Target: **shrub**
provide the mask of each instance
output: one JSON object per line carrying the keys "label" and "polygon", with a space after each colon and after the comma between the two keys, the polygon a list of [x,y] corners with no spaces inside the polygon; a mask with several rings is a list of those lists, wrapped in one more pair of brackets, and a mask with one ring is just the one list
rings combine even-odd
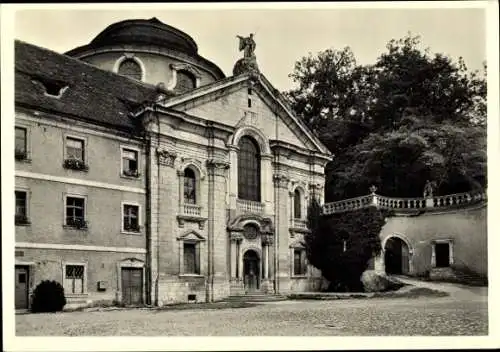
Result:
{"label": "shrub", "polygon": [[397,290],[403,286],[404,284],[396,280],[389,277],[383,273],[378,273],[372,270],[366,270],[361,277],[361,281],[363,285],[365,292],[383,292]]}
{"label": "shrub", "polygon": [[64,294],[64,290],[61,284],[55,281],[44,280],[36,287],[33,293],[32,300],[31,311],[35,313],[42,312],[53,312],[62,311],[62,310],[66,303],[66,299]]}

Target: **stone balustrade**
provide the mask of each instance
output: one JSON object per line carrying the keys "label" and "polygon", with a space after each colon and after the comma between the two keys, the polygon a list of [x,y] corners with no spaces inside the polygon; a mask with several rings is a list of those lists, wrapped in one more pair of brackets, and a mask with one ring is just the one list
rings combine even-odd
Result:
{"label": "stone balustrade", "polygon": [[307,229],[307,221],[306,219],[302,219],[297,218],[293,219],[293,228],[303,229]]}
{"label": "stone balustrade", "polygon": [[262,203],[254,201],[239,199],[237,199],[237,210],[242,213],[249,213],[262,214],[264,209],[264,205]]}
{"label": "stone balustrade", "polygon": [[487,195],[486,191],[474,191],[462,193],[440,196],[435,196],[427,198],[394,198],[382,196],[373,193],[369,195],[323,204],[323,214],[326,215],[356,210],[372,206],[382,209],[394,210],[400,212],[408,211],[409,212],[433,210],[434,209],[450,209],[482,202],[487,200]]}
{"label": "stone balustrade", "polygon": [[183,208],[184,212],[183,214],[185,215],[194,216],[201,216],[201,206],[193,204],[184,204]]}

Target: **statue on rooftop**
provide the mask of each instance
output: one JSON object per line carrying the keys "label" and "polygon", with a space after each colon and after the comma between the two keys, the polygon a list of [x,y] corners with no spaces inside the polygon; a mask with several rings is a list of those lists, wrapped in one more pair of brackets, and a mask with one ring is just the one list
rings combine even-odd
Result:
{"label": "statue on rooftop", "polygon": [[256,49],[256,44],[253,38],[253,33],[251,33],[248,37],[244,37],[237,35],[237,38],[239,38],[239,51],[244,51],[244,58],[249,58],[254,57],[255,47]]}

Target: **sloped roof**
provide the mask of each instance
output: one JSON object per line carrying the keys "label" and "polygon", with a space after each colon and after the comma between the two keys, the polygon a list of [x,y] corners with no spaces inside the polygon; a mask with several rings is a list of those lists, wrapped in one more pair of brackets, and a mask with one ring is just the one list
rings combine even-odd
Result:
{"label": "sloped roof", "polygon": [[[82,61],[30,44],[17,40],[15,40],[15,101],[16,105],[51,111],[95,123],[121,129],[129,130],[135,127],[134,122],[128,114],[138,108],[142,103],[153,100],[157,94],[157,90],[155,86],[136,81],[130,78],[97,68]],[[45,95],[47,85],[54,85],[58,87],[67,87],[59,97]]]}

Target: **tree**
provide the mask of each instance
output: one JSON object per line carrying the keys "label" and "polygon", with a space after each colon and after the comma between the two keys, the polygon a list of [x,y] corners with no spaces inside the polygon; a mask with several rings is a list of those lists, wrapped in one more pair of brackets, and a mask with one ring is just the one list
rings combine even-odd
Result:
{"label": "tree", "polygon": [[285,93],[288,97],[294,110],[317,135],[336,157],[326,166],[326,202],[364,195],[370,185],[375,184],[386,195],[401,197],[422,196],[423,186],[428,178],[438,184],[437,194],[460,192],[486,186],[486,64],[482,76],[477,72],[468,72],[462,57],[455,63],[442,54],[430,55],[428,50],[420,50],[420,38],[409,35],[404,38],[387,43],[387,51],[381,55],[373,65],[358,65],[352,52],[348,47],[341,50],[329,49],[314,56],[310,54],[297,62],[291,77],[298,84],[297,88]]}
{"label": "tree", "polygon": [[309,263],[320,270],[325,278],[330,281],[329,291],[363,291],[363,286],[360,280],[362,274],[367,268],[370,259],[380,252],[381,248],[379,234],[388,213],[372,207],[355,211],[327,216],[321,215],[321,208],[317,201],[313,200],[309,206],[308,217],[308,227],[312,231],[304,236],[304,243]]}

